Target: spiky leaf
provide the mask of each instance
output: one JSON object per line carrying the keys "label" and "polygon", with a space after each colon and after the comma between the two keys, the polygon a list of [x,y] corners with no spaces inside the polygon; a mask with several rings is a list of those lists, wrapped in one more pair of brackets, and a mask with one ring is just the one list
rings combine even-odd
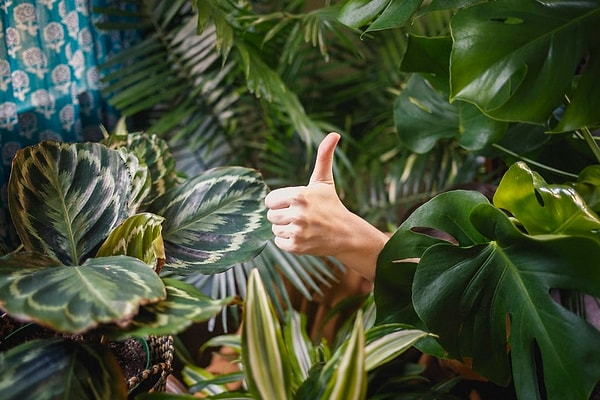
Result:
{"label": "spiky leaf", "polygon": [[15,157],[8,187],[10,212],[16,229],[26,250],[39,252],[53,255],[67,265],[78,265],[82,259],[99,245],[107,235],[127,214],[130,180],[127,168],[120,153],[97,143],[83,143],[73,144],[48,141],[18,151]]}
{"label": "spiky leaf", "polygon": [[136,314],[140,305],[158,301],[165,297],[164,285],[153,269],[136,258],[124,256],[117,256],[88,259],[82,266],[67,266],[48,256],[36,253],[16,253],[0,258],[0,307],[15,318],[34,322],[61,332],[82,333],[102,323],[126,324]]}
{"label": "spiky leaf", "polygon": [[164,261],[165,256],[161,233],[161,225],[164,220],[162,217],[149,213],[145,213],[131,216],[114,229],[98,251],[96,257],[103,257],[115,255],[125,255],[137,258],[149,265],[154,265],[160,260]]}
{"label": "spiky leaf", "polygon": [[265,246],[266,242],[272,235],[266,219],[264,200],[267,188],[260,176],[255,170],[239,167],[224,167],[210,170],[186,182],[157,199],[149,207],[150,211],[165,217],[163,232],[168,264],[180,273],[196,270],[206,273],[222,272],[236,263],[244,261],[254,256]]}
{"label": "spiky leaf", "polygon": [[37,339],[18,346],[4,353],[0,353],[0,391],[3,400],[40,399],[102,399],[125,400],[127,396],[125,381],[115,357],[107,347],[91,345],[64,339]]}
{"label": "spiky leaf", "polygon": [[242,328],[242,359],[250,392],[262,399],[287,399],[291,397],[290,378],[290,368],[287,351],[284,345],[281,329],[257,269],[253,269],[250,275],[244,321]]}

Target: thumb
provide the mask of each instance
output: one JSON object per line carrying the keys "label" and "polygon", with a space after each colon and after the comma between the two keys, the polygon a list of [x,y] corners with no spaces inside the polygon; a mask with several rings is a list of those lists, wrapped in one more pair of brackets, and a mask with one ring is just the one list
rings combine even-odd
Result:
{"label": "thumb", "polygon": [[310,178],[309,184],[318,183],[327,183],[334,184],[333,169],[333,161],[335,149],[340,139],[340,134],[333,132],[331,132],[323,139],[318,148],[316,160],[313,172]]}

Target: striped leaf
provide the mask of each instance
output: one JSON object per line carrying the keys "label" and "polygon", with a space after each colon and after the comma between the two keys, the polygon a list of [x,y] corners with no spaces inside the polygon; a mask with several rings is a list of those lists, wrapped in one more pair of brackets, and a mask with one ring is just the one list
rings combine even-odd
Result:
{"label": "striped leaf", "polygon": [[157,274],[143,262],[133,257],[121,256],[94,258],[87,260],[82,266],[66,266],[51,257],[36,253],[15,253],[10,255],[0,258],[0,307],[15,318],[34,322],[58,331],[72,333],[82,333],[104,323],[126,324],[138,311],[140,305],[156,302],[165,297],[165,288]]}
{"label": "striped leaf", "polygon": [[124,400],[128,397],[124,378],[116,359],[107,346],[94,346],[64,339],[37,339],[15,347],[5,353],[0,353],[0,393],[3,400],[11,400],[34,399],[38,400],[63,399],[101,399]]}
{"label": "striped leaf", "polygon": [[147,197],[142,200],[145,202],[149,202],[156,197],[161,195],[177,184],[178,180],[176,169],[176,162],[170,151],[167,142],[155,135],[151,135],[141,132],[136,132],[130,133],[123,132],[116,133],[104,139],[102,143],[112,149],[118,149],[123,148],[128,152],[136,156],[147,168],[150,176],[151,188],[150,192]]}
{"label": "striped leaf", "polygon": [[290,366],[287,351],[284,345],[281,329],[258,271],[253,269],[249,277],[244,320],[242,327],[242,360],[246,374],[247,383],[251,393],[262,399],[291,399],[290,376]]}
{"label": "striped leaf", "polygon": [[129,207],[129,214],[135,214],[140,208],[143,202],[151,195],[152,183],[149,168],[144,162],[142,162],[133,154],[121,149],[123,151],[124,155],[131,179],[131,185]]}
{"label": "striped leaf", "polygon": [[125,255],[137,258],[149,265],[156,265],[157,261],[164,260],[165,256],[161,233],[161,225],[164,220],[162,217],[149,213],[144,213],[131,216],[113,230],[98,251],[96,257],[103,257],[115,255]]}
{"label": "striped leaf", "polygon": [[129,198],[130,180],[126,165],[118,151],[114,151],[96,143],[83,143],[73,144],[48,141],[18,151],[15,157],[8,187],[10,213],[25,250],[53,255],[66,265],[78,265],[85,256],[99,245],[113,228],[126,217]]}
{"label": "striped leaf", "polygon": [[166,335],[171,335],[181,332],[194,323],[205,322],[219,313],[222,309],[233,301],[232,297],[217,299],[211,299],[197,289],[192,285],[173,278],[163,278],[167,296],[165,300],[155,303],[143,306],[126,331],[119,332],[126,337],[131,336]]}
{"label": "striped leaf", "polygon": [[210,170],[186,182],[157,199],[148,207],[149,211],[164,217],[163,232],[168,265],[181,274],[196,271],[207,274],[221,272],[229,268],[234,264],[248,260],[260,252],[272,234],[266,219],[266,210],[264,203],[267,187],[256,170],[239,167],[223,167]]}
{"label": "striped leaf", "polygon": [[395,358],[413,346],[417,341],[431,334],[417,329],[407,329],[405,324],[388,324],[386,325],[380,325],[370,329],[366,333],[366,346],[365,351],[366,357],[365,364],[365,368],[367,372],[371,371]]}
{"label": "striped leaf", "polygon": [[333,371],[325,389],[325,394],[322,398],[330,400],[358,400],[366,398],[367,376],[365,366],[365,336],[362,319],[362,313],[360,310],[355,321],[353,332],[347,343],[343,352],[339,358],[335,357],[330,360],[323,370]]}

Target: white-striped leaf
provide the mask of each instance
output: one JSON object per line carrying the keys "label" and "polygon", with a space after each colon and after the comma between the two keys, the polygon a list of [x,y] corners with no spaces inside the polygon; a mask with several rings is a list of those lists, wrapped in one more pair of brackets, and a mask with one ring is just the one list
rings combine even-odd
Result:
{"label": "white-striped leaf", "polygon": [[272,234],[266,219],[266,209],[264,203],[267,187],[258,172],[252,169],[240,167],[223,167],[210,170],[189,180],[158,198],[148,207],[150,211],[164,217],[163,234],[168,265],[176,269],[177,274],[198,271],[206,274],[221,272],[229,268],[234,264],[248,260],[260,252]]}
{"label": "white-striped leaf", "polygon": [[164,261],[165,257],[161,233],[161,225],[164,220],[162,217],[149,213],[142,213],[128,218],[113,230],[97,252],[96,257],[103,257],[115,255],[125,255],[138,258],[148,265],[156,265],[158,259]]}
{"label": "white-striped leaf", "polygon": [[123,148],[119,149],[124,153],[123,155],[127,165],[131,179],[130,199],[128,207],[130,215],[138,212],[143,202],[151,195],[152,183],[150,173],[148,166],[134,155]]}
{"label": "white-striped leaf", "polygon": [[0,354],[0,392],[2,400],[13,400],[34,399],[39,400],[62,399],[77,399],[102,398],[114,400],[125,400],[127,396],[125,380],[115,357],[107,346],[95,346],[65,339],[38,339],[20,345]]}
{"label": "white-striped leaf", "polygon": [[233,301],[232,297],[217,299],[209,298],[192,285],[178,279],[168,278],[163,278],[167,296],[165,300],[141,307],[140,311],[130,324],[127,330],[121,330],[117,333],[126,337],[132,336],[169,335],[180,333],[194,323],[205,322],[223,310],[221,309]]}
{"label": "white-striped leaf", "polygon": [[306,315],[292,311],[287,314],[286,322],[283,330],[286,347],[289,351],[290,355],[289,359],[291,370],[291,376],[293,381],[292,386],[292,391],[296,391],[308,376],[310,370],[316,362],[315,351],[314,347],[306,331]]}
{"label": "white-striped leaf", "polygon": [[138,311],[140,305],[156,302],[165,298],[166,294],[163,283],[154,270],[136,258],[124,256],[101,257],[88,259],[82,266],[65,266],[57,260],[42,254],[28,253],[16,253],[0,258],[0,307],[16,319],[31,321],[61,332],[80,333],[87,331],[103,323],[127,324]]}
{"label": "white-striped leaf", "polygon": [[370,329],[366,332],[366,346],[365,351],[366,355],[365,368],[368,372],[392,360],[413,346],[416,342],[425,337],[431,334],[417,329],[408,329],[404,324],[388,324],[374,327]]}
{"label": "white-striped leaf", "polygon": [[250,392],[262,399],[279,399],[283,400],[291,398],[289,357],[283,341],[281,329],[258,271],[254,268],[250,273],[244,318],[242,326],[242,362]]}
{"label": "white-striped leaf", "polygon": [[130,179],[126,165],[120,153],[97,143],[81,143],[73,144],[47,141],[18,151],[15,157],[8,187],[10,212],[13,222],[25,249],[53,255],[64,263],[70,265],[78,265],[85,256],[102,242],[110,231],[127,216],[130,185]]}
{"label": "white-striped leaf", "polygon": [[329,360],[322,372],[328,371],[332,372],[326,386],[323,398],[330,400],[360,400],[366,398],[367,380],[367,375],[365,367],[365,336],[362,318],[362,311],[358,311],[352,334],[339,358],[335,357]]}

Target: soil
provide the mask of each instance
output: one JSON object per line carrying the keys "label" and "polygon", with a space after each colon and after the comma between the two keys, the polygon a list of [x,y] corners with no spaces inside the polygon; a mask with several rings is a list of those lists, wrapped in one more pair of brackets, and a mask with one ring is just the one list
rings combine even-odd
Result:
{"label": "soil", "polygon": [[146,367],[147,361],[147,357],[145,349],[141,342],[135,339],[129,339],[119,342],[110,342],[109,347],[115,355],[124,375],[127,379],[136,375],[143,371]]}

